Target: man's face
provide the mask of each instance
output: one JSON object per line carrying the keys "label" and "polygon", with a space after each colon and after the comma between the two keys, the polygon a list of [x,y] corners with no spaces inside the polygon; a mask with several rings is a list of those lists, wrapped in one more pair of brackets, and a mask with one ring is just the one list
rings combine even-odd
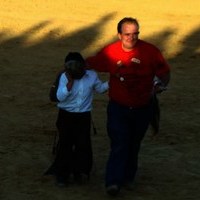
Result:
{"label": "man's face", "polygon": [[122,48],[126,51],[131,51],[134,47],[138,39],[139,31],[139,29],[137,25],[130,23],[124,23],[122,26],[121,34],[120,32],[118,35],[118,36],[122,43]]}

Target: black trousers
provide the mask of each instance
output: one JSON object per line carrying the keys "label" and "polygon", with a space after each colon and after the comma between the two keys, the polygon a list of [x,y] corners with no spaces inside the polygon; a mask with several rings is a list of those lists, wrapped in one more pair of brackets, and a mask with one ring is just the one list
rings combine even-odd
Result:
{"label": "black trousers", "polygon": [[146,106],[141,108],[133,108],[124,106],[117,103],[113,101],[110,101],[107,108],[107,116],[108,114],[107,127],[108,135],[110,139],[110,145],[111,149],[106,168],[106,187],[113,184],[117,184],[119,186],[131,182],[133,182],[137,171],[138,165],[138,156],[141,144],[147,130],[152,114],[152,103]]}
{"label": "black trousers", "polygon": [[59,132],[59,140],[55,159],[52,165],[49,170],[49,174],[53,174],[59,176],[68,176],[73,173],[74,175],[82,173],[88,175],[90,173],[92,166],[93,158],[90,132],[91,128],[91,112],[77,113],[72,113],[59,109],[58,116],[56,124]]}

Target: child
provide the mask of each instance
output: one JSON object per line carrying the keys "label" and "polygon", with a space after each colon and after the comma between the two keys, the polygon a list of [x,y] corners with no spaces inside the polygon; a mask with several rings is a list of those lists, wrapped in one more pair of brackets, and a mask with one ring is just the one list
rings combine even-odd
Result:
{"label": "child", "polygon": [[62,74],[59,81],[58,89],[56,94],[59,101],[57,104],[59,110],[56,124],[59,134],[59,142],[57,150],[55,159],[53,163],[46,173],[47,174],[52,174],[56,176],[57,186],[65,186],[71,173],[73,174],[75,181],[81,181],[82,176],[87,175],[88,177],[92,167],[92,151],[90,134],[91,124],[91,114],[93,95],[94,91],[100,93],[104,93],[108,88],[108,82],[102,82],[98,77],[96,72],[92,70],[85,70],[85,62],[83,58],[80,53],[76,52],[70,52],[65,59],[65,70]]}

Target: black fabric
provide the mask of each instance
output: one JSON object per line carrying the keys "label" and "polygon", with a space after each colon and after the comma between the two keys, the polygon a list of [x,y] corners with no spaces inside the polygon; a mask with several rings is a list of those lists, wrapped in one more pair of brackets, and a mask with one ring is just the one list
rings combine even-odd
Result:
{"label": "black fabric", "polygon": [[58,115],[57,123],[56,123],[59,133],[59,143],[55,159],[53,163],[50,167],[45,174],[47,175],[50,174],[58,176],[67,176],[70,174],[85,174],[89,176],[92,166],[93,161],[92,154],[92,150],[90,134],[91,122],[91,112],[81,113],[70,113],[60,109]]}
{"label": "black fabric", "polygon": [[158,134],[159,133],[160,123],[160,109],[159,102],[158,98],[156,94],[154,94],[152,98],[153,107],[153,111],[152,116],[150,123],[153,129],[154,133],[154,134]]}

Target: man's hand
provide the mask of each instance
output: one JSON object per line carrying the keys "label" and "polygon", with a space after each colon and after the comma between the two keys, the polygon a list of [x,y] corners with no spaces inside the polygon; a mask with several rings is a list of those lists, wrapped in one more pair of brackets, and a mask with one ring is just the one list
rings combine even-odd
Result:
{"label": "man's hand", "polygon": [[166,90],[167,90],[167,86],[170,79],[170,74],[169,72],[167,73],[161,77],[155,77],[154,80],[154,92],[156,93],[160,93]]}
{"label": "man's hand", "polygon": [[155,94],[160,93],[164,91],[167,90],[167,87],[166,87],[161,84],[154,84],[154,92],[157,93]]}

